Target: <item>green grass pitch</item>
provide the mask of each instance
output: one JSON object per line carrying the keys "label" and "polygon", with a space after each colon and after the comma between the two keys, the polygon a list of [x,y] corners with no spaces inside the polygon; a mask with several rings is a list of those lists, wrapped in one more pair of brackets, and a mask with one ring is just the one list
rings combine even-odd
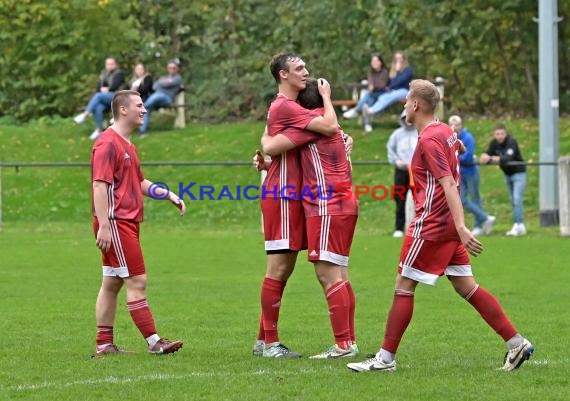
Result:
{"label": "green grass pitch", "polygon": [[[115,328],[117,344],[137,352],[134,356],[92,359],[95,332],[94,303],[100,283],[100,255],[94,244],[89,213],[89,172],[87,168],[2,168],[3,230],[0,235],[0,400],[435,400],[569,400],[570,316],[568,309],[568,239],[559,237],[557,228],[538,228],[538,168],[530,168],[524,209],[529,235],[520,239],[503,237],[511,222],[502,176],[496,167],[482,167],[482,193],[487,209],[499,218],[494,235],[482,238],[486,251],[472,262],[477,280],[498,298],[517,327],[537,347],[533,359],[511,374],[495,370],[501,365],[505,349],[502,340],[483,322],[469,304],[457,296],[443,277],[435,287],[418,286],[414,316],[398,354],[398,371],[388,374],[354,374],[344,367],[348,361],[270,360],[253,357],[250,352],[258,329],[260,287],[266,264],[257,202],[208,201],[188,203],[188,215],[181,219],[172,206],[146,199],[146,221],[141,228],[143,249],[149,273],[149,300],[160,334],[171,339],[182,338],[186,344],[178,354],[162,357],[148,354],[143,340],[129,317],[122,293]],[[393,239],[393,204],[364,198],[351,255],[351,279],[357,296],[356,329],[362,359],[379,348],[391,300],[401,240]],[[191,124],[185,131],[155,132],[137,144],[142,161],[177,160],[250,160],[263,127],[259,122],[216,126]],[[305,252],[300,254],[297,269],[286,288],[280,320],[280,336],[287,345],[309,357],[334,343],[325,301]],[[46,119],[20,127],[0,126],[0,160],[5,162],[28,161],[89,161],[89,126],[78,128],[69,122]],[[179,181],[221,185],[259,184],[259,177],[250,167],[147,167],[146,176],[174,185]],[[387,120],[371,135],[364,136],[351,121],[344,128],[356,138],[353,160],[385,160],[385,142],[395,123]],[[537,159],[538,140],[536,120],[519,120],[507,123],[519,141],[526,159]],[[393,169],[379,166],[354,166],[354,183],[391,185]],[[477,120],[465,124],[478,136],[478,154],[484,147],[495,121]],[[561,120],[561,154],[570,154],[570,120]]]}

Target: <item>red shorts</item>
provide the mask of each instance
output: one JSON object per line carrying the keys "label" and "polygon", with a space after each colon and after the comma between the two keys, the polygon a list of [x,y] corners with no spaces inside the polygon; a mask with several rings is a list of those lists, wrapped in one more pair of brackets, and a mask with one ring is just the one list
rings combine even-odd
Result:
{"label": "red shorts", "polygon": [[305,226],[305,218],[301,201],[295,200],[289,200],[281,198],[267,198],[260,201],[263,219],[264,234],[265,242],[265,249],[267,252],[288,250],[297,251],[307,249],[307,244]]}
{"label": "red shorts", "polygon": [[348,266],[349,255],[358,215],[333,215],[331,216],[316,216],[307,218],[308,256],[308,261],[327,261],[340,266]]}
{"label": "red shorts", "polygon": [[[123,278],[145,274],[146,272],[141,248],[139,240],[139,223],[125,220],[110,220],[110,226],[112,243],[110,249],[106,252],[102,254],[102,262],[103,276],[119,277]],[[93,227],[96,238],[99,227],[98,221],[95,216],[93,219]]]}
{"label": "red shorts", "polygon": [[435,285],[438,277],[443,275],[452,276],[472,276],[472,272],[469,257],[465,247],[460,241],[430,241],[406,236],[403,243],[399,261],[398,272],[403,276],[419,282],[431,285]]}

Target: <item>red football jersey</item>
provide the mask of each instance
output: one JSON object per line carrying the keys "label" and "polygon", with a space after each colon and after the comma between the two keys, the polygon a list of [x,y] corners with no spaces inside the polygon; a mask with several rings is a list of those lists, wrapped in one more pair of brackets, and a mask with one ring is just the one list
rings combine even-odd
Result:
{"label": "red football jersey", "polygon": [[411,170],[415,184],[415,208],[416,214],[409,227],[407,235],[417,238],[434,241],[451,240],[460,240],[442,187],[438,181],[441,177],[452,176],[459,187],[459,165],[458,158],[460,146],[456,135],[447,124],[435,122],[428,125],[420,135],[411,163]]}
{"label": "red football jersey", "polygon": [[[281,197],[282,193],[281,188],[288,186],[292,188],[300,188],[302,181],[302,176],[300,164],[300,157],[298,149],[294,149],[272,158],[272,162],[263,185],[266,189],[267,197]],[[268,114],[267,120],[268,134],[273,136],[282,131],[288,127],[301,129],[305,129],[312,119],[320,115],[314,111],[303,108],[294,100],[292,100],[281,94],[278,94],[275,100],[271,103]],[[287,197],[294,196],[294,189],[286,189],[282,191]],[[277,196],[274,196],[274,188]]]}
{"label": "red football jersey", "polygon": [[330,137],[315,133],[310,131],[291,128],[286,129],[281,133],[291,140],[294,144],[301,147],[301,163],[303,175],[302,187],[296,191],[301,198],[306,217],[334,215],[358,215],[358,203],[353,196],[347,196],[352,186],[351,168],[342,135],[342,131],[339,126],[338,132]]}
{"label": "red football jersey", "polygon": [[[108,200],[109,204],[109,219],[129,220],[139,222],[143,220],[143,196],[140,182],[144,180],[137,153],[134,145],[110,128],[104,131],[93,147],[91,158],[91,165],[92,181],[103,181],[109,184]],[[93,188],[92,191],[92,200],[93,216],[95,212],[93,204]]]}

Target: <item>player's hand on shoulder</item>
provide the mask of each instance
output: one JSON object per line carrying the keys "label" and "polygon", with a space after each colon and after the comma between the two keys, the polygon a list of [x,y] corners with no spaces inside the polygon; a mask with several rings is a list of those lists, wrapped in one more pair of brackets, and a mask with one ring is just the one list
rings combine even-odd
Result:
{"label": "player's hand on shoulder", "polygon": [[330,97],[332,91],[329,83],[326,79],[322,78],[317,79],[318,85],[318,90],[321,95],[321,96],[326,97],[324,96]]}

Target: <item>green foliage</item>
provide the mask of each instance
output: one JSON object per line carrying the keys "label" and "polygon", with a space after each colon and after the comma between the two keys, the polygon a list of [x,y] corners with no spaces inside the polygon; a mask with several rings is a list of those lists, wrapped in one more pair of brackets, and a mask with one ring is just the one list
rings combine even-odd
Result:
{"label": "green foliage", "polygon": [[[380,51],[388,63],[394,50],[405,49],[417,76],[431,79],[441,75],[449,80],[446,95],[449,109],[457,112],[493,115],[535,115],[538,89],[538,26],[532,19],[538,15],[537,3],[531,0],[491,1],[474,0],[468,4],[439,0],[428,2],[417,0],[361,0],[349,2],[343,0],[270,2],[263,0],[146,0],[30,1],[0,0],[0,72],[5,79],[0,82],[0,115],[10,115],[23,120],[47,114],[69,115],[83,107],[92,91],[105,56],[113,53],[128,71],[133,61],[144,61],[154,76],[163,74],[166,59],[180,57],[188,93],[189,115],[196,119],[219,121],[264,117],[267,104],[276,92],[276,86],[267,70],[271,56],[280,51],[295,51],[303,56],[311,73],[329,78],[334,87],[334,96],[341,99],[350,95],[345,84],[365,78],[371,51]],[[567,22],[570,17],[570,2],[559,2],[559,16],[566,18],[559,26],[560,65],[568,65],[570,51],[570,33]],[[561,112],[568,112],[566,99],[570,98],[570,70],[560,69]]]}

